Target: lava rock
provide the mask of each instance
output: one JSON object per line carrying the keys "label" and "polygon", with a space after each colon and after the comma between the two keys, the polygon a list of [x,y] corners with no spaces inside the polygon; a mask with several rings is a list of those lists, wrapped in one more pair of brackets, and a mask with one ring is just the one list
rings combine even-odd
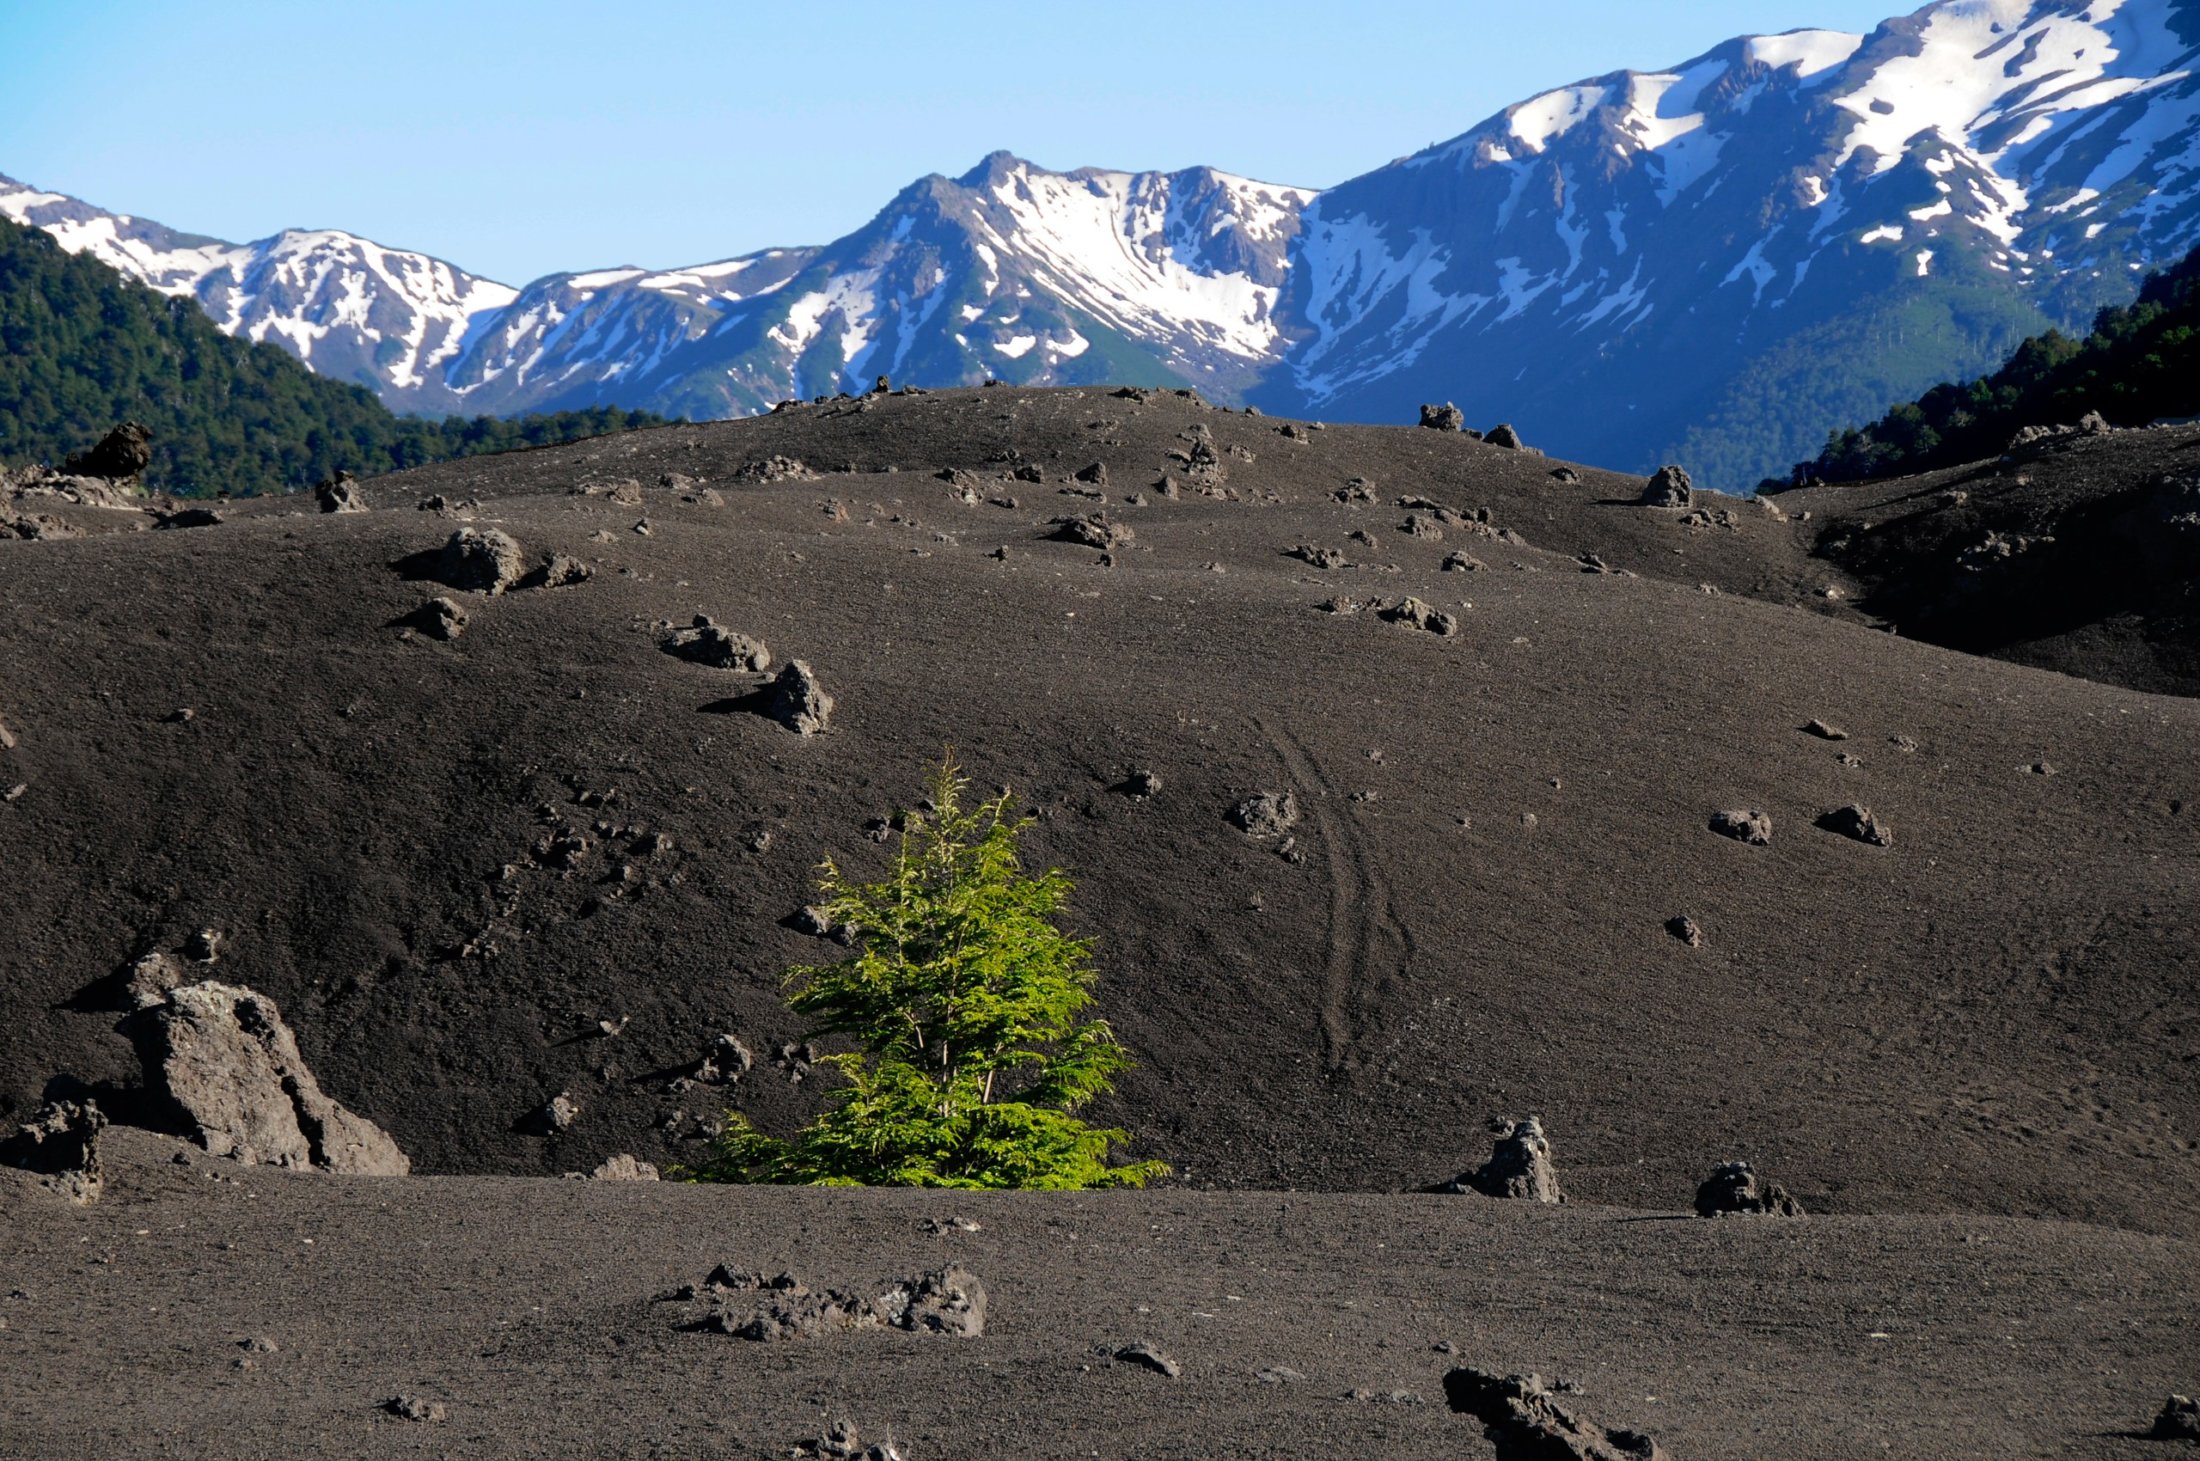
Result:
{"label": "lava rock", "polygon": [[1162,777],[1150,770],[1141,769],[1131,773],[1120,786],[1123,794],[1134,799],[1146,799],[1158,795],[1163,787]]}
{"label": "lava rock", "polygon": [[1549,1143],[1539,1118],[1531,1117],[1513,1124],[1509,1131],[1495,1142],[1490,1159],[1483,1166],[1454,1180],[1447,1189],[1456,1193],[1471,1191],[1495,1198],[1557,1204],[1565,1201],[1554,1172]]}
{"label": "lava rock", "polygon": [[151,434],[147,427],[134,421],[125,421],[115,427],[94,446],[67,458],[62,469],[67,474],[100,478],[109,481],[127,481],[139,477],[151,463]]}
{"label": "lava rock", "polygon": [[1752,846],[1767,846],[1772,839],[1773,827],[1771,816],[1761,810],[1747,809],[1732,809],[1715,812],[1710,818],[1709,827],[1711,831]]}
{"label": "lava rock", "polygon": [[1104,462],[1094,462],[1076,471],[1074,475],[1075,481],[1091,486],[1105,488],[1109,482],[1108,468]]}
{"label": "lava rock", "polygon": [[2152,1439],[2200,1441],[2200,1402],[2182,1394],[2171,1394],[2158,1413],[2148,1434]]}
{"label": "lava rock", "polygon": [[1804,1210],[1799,1201],[1784,1187],[1761,1178],[1745,1160],[1721,1164],[1697,1189],[1693,1206],[1700,1217],[1712,1217],[1731,1214],[1766,1214],[1785,1217],[1803,1217]]}
{"label": "lava rock", "polygon": [[628,1153],[618,1153],[608,1157],[588,1174],[592,1180],[607,1181],[660,1181],[660,1170],[653,1164],[641,1161]]}
{"label": "lava rock", "polygon": [[1817,824],[1821,829],[1870,845],[1882,847],[1891,845],[1893,838],[1891,830],[1869,808],[1852,804],[1828,812],[1818,819]]}
{"label": "lava rock", "polygon": [[1377,617],[1387,622],[1403,625],[1444,637],[1454,637],[1459,631],[1459,622],[1455,615],[1437,610],[1417,597],[1408,596],[1395,602],[1379,605],[1376,609]]}
{"label": "lava rock", "polygon": [[1691,947],[1701,947],[1705,941],[1705,936],[1698,922],[1690,916],[1684,914],[1672,917],[1665,923],[1665,929],[1670,935]]}
{"label": "lava rock", "polygon": [[357,488],[351,473],[339,470],[314,488],[319,510],[324,513],[353,513],[369,511],[369,505]]}
{"label": "lava rock", "polygon": [[1529,451],[1513,426],[1509,423],[1500,423],[1484,435],[1483,439],[1487,444],[1516,451]]}
{"label": "lava rock", "polygon": [[1429,429],[1458,432],[1466,430],[1464,412],[1450,402],[1440,405],[1423,403],[1419,411],[1419,426]]}
{"label": "lava rock", "polygon": [[749,462],[736,469],[732,476],[734,482],[748,484],[768,484],[792,480],[818,480],[820,475],[798,459],[776,454],[766,458]]}
{"label": "lava rock", "polygon": [[1073,543],[1106,551],[1111,551],[1126,546],[1135,539],[1135,532],[1129,525],[1111,522],[1102,513],[1056,518],[1050,525],[1053,530],[1047,535],[1053,540]]}
{"label": "lava rock", "polygon": [[822,733],[828,729],[835,706],[834,697],[827,693],[806,661],[794,658],[785,665],[769,687],[766,714],[797,734],[805,736]]}
{"label": "lava rock", "polygon": [[1822,720],[1814,718],[1802,728],[1805,733],[1824,740],[1837,742],[1846,740],[1850,737],[1847,732]]}
{"label": "lava rock", "polygon": [[449,1417],[448,1406],[443,1402],[410,1395],[397,1395],[384,1402],[382,1408],[388,1413],[400,1419],[414,1422],[438,1424],[446,1422]]}
{"label": "lava rock", "polygon": [[98,1147],[99,1133],[108,1123],[94,1102],[50,1102],[12,1136],[0,1141],[0,1164],[34,1173],[48,1186],[76,1205],[89,1205],[100,1197],[104,1182]]}
{"label": "lava rock", "polygon": [[1537,1374],[1502,1376],[1472,1367],[1457,1367],[1443,1377],[1448,1408],[1481,1421],[1500,1461],[1661,1461],[1665,1454],[1650,1437],[1631,1430],[1608,1428],[1562,1406]]}
{"label": "lava rock", "polygon": [[1141,1341],[1116,1347],[1110,1356],[1118,1362],[1141,1367],[1171,1379],[1180,1377],[1182,1370],[1180,1363],[1148,1343]]}
{"label": "lava rock", "polygon": [[662,641],[661,648],[666,653],[690,662],[716,668],[755,673],[765,672],[771,664],[772,655],[764,642],[718,625],[706,615],[696,615],[690,626],[675,630]]}
{"label": "lava rock", "polygon": [[1660,468],[1649,480],[1639,500],[1639,505],[1662,508],[1684,508],[1689,506],[1692,498],[1692,482],[1688,473],[1677,465],[1668,465]]}
{"label": "lava rock", "polygon": [[448,597],[437,597],[426,602],[400,621],[402,625],[440,641],[454,641],[464,633],[471,619],[465,609]]}
{"label": "lava rock", "polygon": [[359,1175],[400,1176],[410,1172],[410,1161],[386,1132],[325,1094],[300,1054],[296,1039],[273,1000],[247,987],[208,981],[169,989],[163,1003],[142,1012],[129,1023],[142,1058],[149,1092],[172,1112],[183,1132],[212,1153],[247,1162]]}
{"label": "lava rock", "polygon": [[1291,792],[1263,792],[1247,797],[1230,811],[1229,821],[1248,837],[1265,840],[1282,836],[1298,822],[1300,814],[1295,797]]}
{"label": "lava rock", "polygon": [[465,528],[455,531],[443,547],[437,565],[436,580],[453,589],[487,595],[500,594],[519,582],[525,571],[523,552],[515,539],[500,530]]}

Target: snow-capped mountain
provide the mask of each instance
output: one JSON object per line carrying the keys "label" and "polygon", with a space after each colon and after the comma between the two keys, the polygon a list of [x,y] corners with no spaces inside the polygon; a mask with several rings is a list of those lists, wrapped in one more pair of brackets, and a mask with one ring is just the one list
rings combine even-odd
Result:
{"label": "snow-capped mountain", "polygon": [[1828,427],[2000,358],[2017,336],[2130,297],[2137,272],[2200,244],[2200,2],[2169,0],[1945,0],[1862,37],[1822,31],[1737,39],[1667,71],[1610,75],[1524,100],[1460,137],[1325,192],[1306,213],[1283,308],[1298,332],[1284,366],[1259,397],[1316,413],[1396,419],[1406,382],[1512,418],[1578,454],[1627,466],[1678,453],[1725,481],[1748,480],[1815,450]]}
{"label": "snow-capped mountain", "polygon": [[1176,173],[1052,172],[998,153],[961,178],[920,179],[845,239],[664,272],[618,269],[554,276],[517,289],[340,232],[289,232],[245,246],[190,236],[0,179],[0,209],[169,293],[196,297],[226,330],[290,347],[318,371],[368,383],[398,410],[502,413],[611,403],[707,417],[756,411],[784,398],[866,386],[880,372],[911,382],[1169,380],[1303,414],[1396,422],[1423,400],[1454,399],[1485,420],[1506,419],[1567,454],[1629,467],[1675,457],[1722,485],[1740,486],[1816,449],[1827,429],[1997,360],[2018,337],[2130,297],[2139,272],[2200,244],[2200,0],[1943,0],[1861,37],[1821,30],[1737,39],[1664,71],[1616,73],[1528,98],[1457,138],[1318,194],[1198,168]]}

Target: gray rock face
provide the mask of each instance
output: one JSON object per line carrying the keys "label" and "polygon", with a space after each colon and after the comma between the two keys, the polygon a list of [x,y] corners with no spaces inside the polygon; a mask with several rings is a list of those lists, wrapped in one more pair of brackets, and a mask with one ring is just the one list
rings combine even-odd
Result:
{"label": "gray rock face", "polygon": [[139,477],[151,463],[151,436],[148,428],[134,421],[126,421],[115,427],[94,446],[67,459],[62,470],[66,473],[115,481],[126,481]]}
{"label": "gray rock face", "polygon": [[1481,1167],[1449,1184],[1454,1192],[1472,1191],[1496,1198],[1554,1204],[1565,1201],[1555,1175],[1550,1147],[1539,1118],[1531,1117],[1515,1123],[1508,1133],[1496,1141],[1490,1159]]}
{"label": "gray rock face", "polygon": [[1536,1374],[1504,1376],[1472,1367],[1458,1367],[1445,1374],[1444,1389],[1450,1410],[1480,1419],[1500,1461],[1660,1461],[1666,1454],[1649,1436],[1629,1430],[1606,1427],[1559,1403],[1553,1392]]}
{"label": "gray rock face", "polygon": [[519,543],[501,530],[465,528],[455,531],[447,541],[438,560],[436,580],[453,589],[490,595],[500,594],[515,585],[526,571]]}
{"label": "gray rock face", "polygon": [[717,668],[760,673],[769,668],[773,656],[763,642],[719,625],[707,616],[696,615],[691,626],[673,631],[663,642],[663,651],[684,660]]}
{"label": "gray rock face", "polygon": [[823,733],[828,730],[835,705],[834,697],[827,693],[806,660],[794,659],[787,663],[769,686],[768,714],[790,730],[804,736]]}
{"label": "gray rock face", "polygon": [[1692,499],[1692,482],[1688,473],[1677,465],[1668,465],[1660,468],[1648,481],[1639,501],[1642,506],[1662,508],[1687,508]]}
{"label": "gray rock face", "polygon": [[1699,1188],[1693,1202],[1698,1216],[1712,1217],[1730,1214],[1765,1214],[1787,1217],[1801,1217],[1805,1212],[1799,1201],[1784,1187],[1761,1178],[1745,1160],[1721,1164]]}
{"label": "gray rock face", "polygon": [[1443,431],[1460,432],[1465,430],[1465,419],[1463,411],[1455,405],[1447,402],[1440,405],[1427,403],[1421,404],[1419,412],[1419,425],[1424,428]]}
{"label": "gray rock face", "polygon": [[359,1175],[394,1176],[409,1173],[409,1160],[386,1133],[325,1094],[301,1056],[294,1036],[271,999],[249,988],[209,981],[170,989],[163,1003],[140,1014],[139,1039],[148,1085],[183,1115],[187,1135],[211,1152],[245,1162]]}
{"label": "gray rock face", "polygon": [[1754,809],[1731,809],[1714,813],[1709,822],[1710,830],[1723,836],[1755,846],[1769,845],[1773,834],[1773,823],[1768,813]]}
{"label": "gray rock face", "polygon": [[97,1146],[99,1133],[108,1123],[94,1103],[50,1102],[12,1136],[0,1141],[0,1164],[36,1173],[43,1183],[77,1205],[87,1205],[97,1200],[103,1189],[103,1175]]}

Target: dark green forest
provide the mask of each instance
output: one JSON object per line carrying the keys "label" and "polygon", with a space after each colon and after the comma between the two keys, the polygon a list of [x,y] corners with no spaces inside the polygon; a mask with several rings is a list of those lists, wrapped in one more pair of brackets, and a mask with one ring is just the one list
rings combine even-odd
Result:
{"label": "dark green forest", "polygon": [[59,463],[127,418],[151,428],[154,460],[144,479],[147,488],[186,496],[245,495],[308,487],[339,468],[364,476],[461,456],[543,445],[665,423],[663,416],[608,407],[511,419],[453,417],[440,421],[394,415],[367,389],[316,375],[283,349],[228,337],[193,300],[170,298],[89,257],[70,255],[43,231],[0,220],[0,464]]}
{"label": "dark green forest", "polygon": [[[2057,330],[2026,339],[1998,371],[1967,383],[1938,385],[1913,402],[1895,407],[1874,424],[1831,432],[1825,449],[1816,459],[1797,465],[1792,480],[1843,481],[1908,474],[2000,455],[2020,427],[2073,423],[2088,412],[2098,412],[2113,426],[2141,426],[2161,418],[2200,414],[2200,249],[2173,266],[2150,276],[2132,305],[2100,310],[2090,334],[2080,341]],[[1766,489],[1790,485],[1774,480]]]}

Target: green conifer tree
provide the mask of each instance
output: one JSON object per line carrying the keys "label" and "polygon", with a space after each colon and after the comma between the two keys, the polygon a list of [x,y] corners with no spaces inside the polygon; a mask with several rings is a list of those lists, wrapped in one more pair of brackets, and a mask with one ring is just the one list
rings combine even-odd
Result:
{"label": "green conifer tree", "polygon": [[1130,1061],[1104,1021],[1083,1019],[1096,977],[1088,945],[1053,926],[1072,885],[1061,871],[1025,874],[1016,841],[1029,822],[1010,817],[1008,793],[965,810],[966,783],[950,754],[930,779],[927,811],[907,814],[891,873],[878,882],[853,882],[831,858],[820,869],[824,917],[853,929],[855,956],[841,963],[790,970],[791,1007],[815,1019],[814,1035],[850,1037],[861,1049],[823,1058],[844,1079],[821,1114],[789,1140],[774,1139],[734,1112],[707,1160],[680,1174],[696,1180],[803,1184],[1052,1189],[1138,1186],[1168,1171],[1159,1161],[1111,1163],[1110,1151],[1127,1133],[1088,1125],[1074,1114],[1110,1087]]}

